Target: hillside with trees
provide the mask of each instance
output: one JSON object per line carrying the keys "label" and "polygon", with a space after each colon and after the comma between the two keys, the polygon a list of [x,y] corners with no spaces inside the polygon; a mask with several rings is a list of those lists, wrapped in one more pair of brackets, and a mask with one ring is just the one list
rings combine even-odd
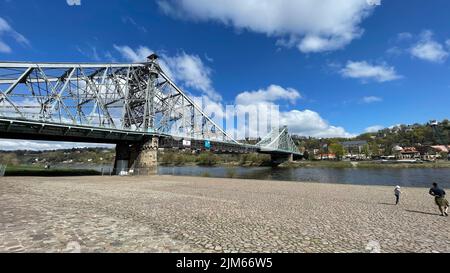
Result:
{"label": "hillside with trees", "polygon": [[85,163],[98,164],[109,164],[114,161],[115,153],[114,149],[96,148],[75,148],[71,149],[38,151],[19,150],[17,151],[0,151],[0,164],[13,165],[40,165],[69,164]]}
{"label": "hillside with trees", "polygon": [[359,140],[367,141],[368,145],[365,147],[363,152],[372,155],[389,155],[395,146],[408,147],[436,145],[449,145],[450,141],[450,121],[446,119],[441,122],[423,124],[403,125],[399,125],[383,129],[376,132],[362,134],[354,138],[329,138],[323,139],[308,137],[294,136],[295,141],[299,147],[307,151],[315,149],[325,152],[325,150],[331,149],[339,156],[342,152],[342,148],[338,144],[344,141]]}

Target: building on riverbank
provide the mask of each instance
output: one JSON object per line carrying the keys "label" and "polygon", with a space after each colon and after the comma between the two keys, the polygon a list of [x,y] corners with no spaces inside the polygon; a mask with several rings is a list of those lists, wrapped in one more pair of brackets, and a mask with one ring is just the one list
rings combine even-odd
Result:
{"label": "building on riverbank", "polygon": [[369,149],[367,149],[368,145],[368,142],[364,140],[359,140],[357,141],[345,141],[340,143],[343,147],[345,152],[344,153],[344,158],[352,160],[364,160],[369,159],[369,157],[368,152],[364,151]]}
{"label": "building on riverbank", "polygon": [[[400,149],[399,150],[396,146],[394,149],[394,154],[395,152],[396,159],[401,159],[399,160],[406,159],[420,159],[421,153],[414,147],[400,147]],[[395,149],[396,148],[398,149]]]}
{"label": "building on riverbank", "polygon": [[433,161],[441,159],[446,159],[446,155],[448,154],[448,148],[443,145],[421,145],[419,144],[413,147],[405,147],[395,146],[393,150],[396,159],[418,159],[428,161]]}

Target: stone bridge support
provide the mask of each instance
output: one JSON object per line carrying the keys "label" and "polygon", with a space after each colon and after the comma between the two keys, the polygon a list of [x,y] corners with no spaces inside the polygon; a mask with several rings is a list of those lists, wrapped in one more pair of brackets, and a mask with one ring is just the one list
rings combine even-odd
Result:
{"label": "stone bridge support", "polygon": [[288,162],[293,162],[293,154],[271,154],[271,163],[273,166],[277,166],[283,163]]}
{"label": "stone bridge support", "polygon": [[157,169],[158,165],[157,156],[158,151],[159,141],[158,137],[152,137],[151,139],[146,141],[147,142],[129,144],[127,143],[120,143],[116,145],[116,158],[114,166],[114,173],[117,175],[124,171],[129,173],[131,172],[136,175],[150,175],[157,174]]}
{"label": "stone bridge support", "polygon": [[131,160],[130,159],[131,156],[130,151],[130,145],[127,143],[118,143],[117,145],[116,143],[115,153],[116,153],[115,157],[114,168],[114,172],[117,176],[118,175],[122,172],[128,171],[130,165],[129,164]]}

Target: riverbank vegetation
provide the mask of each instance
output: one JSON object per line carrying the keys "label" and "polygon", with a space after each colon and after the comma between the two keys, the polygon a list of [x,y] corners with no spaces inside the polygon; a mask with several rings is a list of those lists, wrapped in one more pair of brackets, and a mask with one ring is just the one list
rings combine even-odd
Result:
{"label": "riverbank vegetation", "polygon": [[182,152],[182,151],[175,152],[173,151],[165,151],[160,153],[159,154],[159,164],[167,166],[197,165],[200,166],[214,166],[218,165],[235,166],[265,166],[270,164],[270,155],[265,155],[253,153],[236,155],[232,154],[216,154],[209,152],[193,153],[189,151]]}
{"label": "riverbank vegetation", "polygon": [[20,150],[14,151],[0,151],[0,164],[4,164],[10,166],[16,166],[23,165],[39,167],[41,166],[61,164],[112,164],[115,157],[115,149],[99,148],[74,148],[72,149],[37,151]]}
{"label": "riverbank vegetation", "polygon": [[43,167],[31,166],[26,166],[21,165],[17,166],[7,166],[5,172],[5,176],[46,176],[50,177],[63,176],[90,176],[101,175],[101,173],[97,171],[93,170],[79,169],[68,169],[70,168],[64,169],[47,169]]}
{"label": "riverbank vegetation", "polygon": [[[22,171],[30,175],[35,174],[61,175],[71,173],[72,170],[75,175],[96,175],[85,170],[76,170],[82,168],[89,168],[86,166],[112,165],[114,161],[114,150],[110,149],[90,149],[59,150],[57,151],[33,152],[0,152],[0,164],[7,165],[9,175],[14,175]],[[270,155],[253,153],[245,154],[216,154],[209,152],[194,153],[191,151],[161,151],[158,156],[159,164],[163,166],[220,166],[231,167],[236,166],[247,167],[270,166]],[[423,162],[417,163],[403,163],[372,161],[360,161],[354,162],[338,160],[303,160],[284,164],[279,167],[304,168],[450,168],[450,161]],[[332,149],[337,150],[339,155],[340,146],[332,146]],[[66,157],[63,161],[56,160],[62,156]],[[88,161],[91,158],[96,158],[96,160]],[[96,156],[92,153],[102,154]],[[69,153],[73,157],[68,157]],[[49,169],[45,168],[48,165]]]}

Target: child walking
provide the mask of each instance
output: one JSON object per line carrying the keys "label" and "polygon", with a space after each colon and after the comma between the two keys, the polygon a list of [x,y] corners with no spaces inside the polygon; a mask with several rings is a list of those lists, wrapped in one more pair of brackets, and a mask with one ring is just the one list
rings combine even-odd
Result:
{"label": "child walking", "polygon": [[400,188],[401,187],[397,185],[394,190],[394,192],[396,199],[396,205],[398,205],[400,197],[401,192]]}

